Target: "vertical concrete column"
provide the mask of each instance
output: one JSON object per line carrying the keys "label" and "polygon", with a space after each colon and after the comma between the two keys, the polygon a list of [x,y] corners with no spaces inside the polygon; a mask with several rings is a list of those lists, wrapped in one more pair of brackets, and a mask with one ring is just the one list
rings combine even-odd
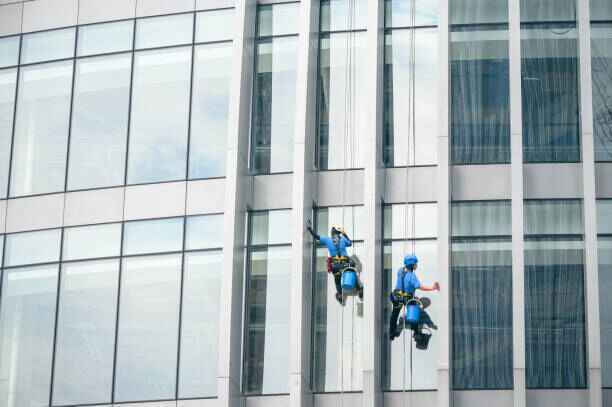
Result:
{"label": "vertical concrete column", "polygon": [[382,187],[384,180],[382,161],[383,78],[384,64],[384,0],[373,0],[368,2],[366,66],[367,78],[366,83],[362,85],[367,87],[367,99],[371,101],[371,109],[369,113],[367,136],[365,142],[367,154],[364,175],[365,247],[363,270],[365,282],[364,289],[364,320],[363,357],[363,407],[377,407],[382,405],[381,376],[381,336],[382,302],[381,298],[382,284],[382,235],[380,226],[382,222]]}
{"label": "vertical concrete column", "polygon": [[440,339],[439,346],[438,381],[438,407],[448,407],[453,403],[450,391],[451,381],[450,371],[451,321],[450,315],[451,311],[450,302],[451,297],[450,258],[450,211],[451,189],[449,144],[450,90],[449,45],[449,4],[449,0],[440,0],[439,6],[439,99],[438,159],[438,265],[441,293],[439,297],[440,309],[444,310],[440,315],[438,335]]}
{"label": "vertical concrete column", "polygon": [[292,244],[293,258],[291,278],[291,306],[294,311],[290,323],[290,346],[289,381],[290,407],[309,407],[313,405],[310,378],[311,350],[312,282],[312,240],[305,228],[306,221],[311,218],[312,212],[314,188],[313,163],[316,128],[316,100],[318,49],[319,1],[301,1],[300,6],[300,19],[301,27],[299,32],[298,47],[296,106],[292,203]]}
{"label": "vertical concrete column", "polygon": [[581,133],[583,168],[583,198],[585,261],[585,298],[587,322],[587,332],[589,407],[602,407],[601,349],[600,342],[599,284],[598,275],[597,228],[595,169],[593,122],[591,60],[591,37],[589,0],[578,0],[577,11],[579,42],[580,79]]}
{"label": "vertical concrete column", "polygon": [[221,311],[219,329],[218,372],[218,394],[219,406],[228,407],[239,407],[241,403],[240,388],[243,299],[245,244],[244,239],[247,202],[249,197],[248,182],[248,144],[250,113],[250,99],[252,84],[254,56],[254,36],[256,0],[243,0],[236,3],[235,32],[233,44],[232,86],[230,96],[229,122],[227,152],[225,191],[225,202],[223,248],[223,278],[221,290]]}
{"label": "vertical concrete column", "polygon": [[513,325],[513,367],[514,389],[514,407],[524,407],[526,403],[525,353],[525,317],[524,256],[523,197],[524,193],[523,184],[523,157],[521,67],[521,48],[520,1],[509,1],[509,37],[510,115],[511,151],[511,197],[512,245],[512,257]]}

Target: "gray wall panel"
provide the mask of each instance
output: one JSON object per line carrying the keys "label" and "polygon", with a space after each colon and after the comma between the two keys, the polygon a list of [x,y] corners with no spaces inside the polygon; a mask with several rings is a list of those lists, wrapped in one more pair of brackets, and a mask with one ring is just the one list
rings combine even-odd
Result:
{"label": "gray wall panel", "polygon": [[63,218],[64,198],[64,194],[56,194],[52,195],[48,195],[8,200],[7,221],[7,233],[14,232],[58,227],[62,226]]}
{"label": "gray wall panel", "polygon": [[612,406],[612,389],[602,389],[603,397],[603,406],[606,407]]}
{"label": "gray wall panel", "polygon": [[4,233],[6,225],[6,210],[7,202],[6,200],[2,200],[1,202],[0,200],[0,233]]}
{"label": "gray wall panel", "polygon": [[124,216],[125,220],[143,219],[164,217],[179,216],[185,214],[185,182],[177,182],[175,183],[168,183],[147,185],[127,187],[125,194],[125,209]]}
{"label": "gray wall panel", "polygon": [[524,164],[524,199],[572,198],[582,198],[583,194],[582,189],[582,165],[579,163],[568,163],[564,164]]}
{"label": "gray wall panel", "polygon": [[433,202],[437,201],[437,189],[438,167],[412,167],[410,168],[389,168],[385,170],[385,176],[384,197],[385,203],[422,202]]}
{"label": "gray wall panel", "polygon": [[513,391],[511,390],[496,390],[492,391],[452,391],[453,403],[453,407],[491,406],[500,407],[512,407],[514,402]]}
{"label": "gray wall panel", "polygon": [[125,188],[111,188],[98,190],[68,193],[66,194],[65,205],[64,226],[70,226],[109,222],[117,222],[123,220],[124,199]]}
{"label": "gray wall panel", "polygon": [[159,15],[164,14],[176,13],[194,10],[195,2],[194,0],[174,0],[170,1],[166,0],[138,0],[137,3],[136,14],[138,17],[143,16]]}
{"label": "gray wall panel", "polygon": [[225,204],[225,179],[212,179],[208,180],[189,181],[187,187],[187,214],[190,215],[196,214],[217,213],[224,212]]}
{"label": "gray wall panel", "polygon": [[363,398],[361,393],[346,393],[342,394],[338,393],[332,393],[328,394],[314,394],[314,407],[327,407],[350,406],[355,406],[362,405],[362,398]]}
{"label": "gray wall panel", "polygon": [[36,1],[24,3],[23,32],[42,30],[76,25],[77,22],[78,0],[38,0]]}
{"label": "gray wall panel", "polygon": [[272,175],[263,175],[253,177],[253,196],[251,200],[252,204],[252,209],[258,210],[262,209],[275,209],[290,208],[292,205],[292,190],[293,174],[274,174]]}
{"label": "gray wall panel", "polygon": [[230,7],[234,7],[237,0],[196,0],[196,9],[199,10],[219,8]]}
{"label": "gray wall panel", "polygon": [[456,166],[452,167],[452,200],[488,200],[511,199],[511,170],[510,165],[474,165],[472,166]]}
{"label": "gray wall panel", "polygon": [[416,392],[384,392],[384,406],[387,407],[422,406],[434,406],[437,402],[437,392],[433,391],[420,391]]}
{"label": "gray wall panel", "polygon": [[22,6],[21,4],[9,4],[0,6],[0,36],[4,36],[8,35],[17,34],[21,32]]}
{"label": "gray wall panel", "polygon": [[202,399],[198,400],[182,400],[178,401],[178,405],[175,407],[218,407],[219,404],[217,399]]}
{"label": "gray wall panel", "polygon": [[280,395],[278,396],[273,396],[251,397],[246,397],[245,407],[287,407],[289,403],[289,395]]}
{"label": "gray wall panel", "polygon": [[318,173],[318,196],[316,201],[319,206],[357,205],[363,204],[364,178],[364,170],[350,170],[344,171],[340,170],[338,171],[323,171]]}
{"label": "gray wall panel", "polygon": [[79,15],[78,13],[79,24],[83,24],[106,21],[116,20],[120,19],[133,18],[135,14],[136,0],[106,0],[102,1],[98,0],[80,0],[79,3]]}
{"label": "gray wall panel", "polygon": [[527,389],[527,407],[586,407],[589,405],[588,390],[531,390]]}
{"label": "gray wall panel", "polygon": [[612,163],[596,163],[596,194],[597,198],[612,198]]}

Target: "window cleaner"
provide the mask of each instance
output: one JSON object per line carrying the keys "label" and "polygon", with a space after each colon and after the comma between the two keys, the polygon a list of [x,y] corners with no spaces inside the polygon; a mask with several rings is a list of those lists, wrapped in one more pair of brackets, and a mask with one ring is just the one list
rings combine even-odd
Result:
{"label": "window cleaner", "polygon": [[363,299],[363,287],[358,278],[355,261],[348,256],[347,247],[352,246],[352,242],[342,226],[332,225],[330,232],[330,237],[318,235],[312,228],[310,221],[307,224],[307,229],[316,241],[326,246],[328,251],[327,266],[327,272],[333,274],[336,290],[335,299],[342,305],[344,305],[344,298],[343,293],[347,295],[357,294],[362,301]]}
{"label": "window cleaner", "polygon": [[[393,308],[391,313],[389,329],[389,337],[391,341],[401,335],[401,328],[398,327],[397,321],[402,309],[406,305],[406,311],[404,325],[413,330],[417,343],[417,347],[425,341],[429,342],[429,335],[420,331],[423,324],[423,318],[425,314],[423,311],[423,303],[414,295],[417,289],[424,291],[439,291],[440,287],[437,281],[431,286],[422,284],[416,275],[415,270],[417,269],[418,259],[416,255],[405,255],[402,268],[398,269],[396,285],[394,290],[390,295],[390,300],[393,304]],[[427,344],[425,342],[425,349]]]}

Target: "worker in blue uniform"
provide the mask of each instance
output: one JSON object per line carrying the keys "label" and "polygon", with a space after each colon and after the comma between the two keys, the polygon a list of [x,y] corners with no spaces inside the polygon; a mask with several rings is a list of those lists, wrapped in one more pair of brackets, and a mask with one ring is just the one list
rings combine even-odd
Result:
{"label": "worker in blue uniform", "polygon": [[[336,290],[335,299],[342,305],[344,305],[341,282],[342,273],[351,263],[348,253],[347,248],[352,246],[352,242],[343,227],[336,225],[331,226],[330,236],[321,236],[313,230],[309,221],[306,228],[316,241],[326,246],[328,252],[327,267],[327,271],[333,274]],[[360,299],[363,299],[363,288],[358,281],[357,293]]]}
{"label": "worker in blue uniform", "polygon": [[401,331],[398,327],[397,321],[402,308],[410,300],[415,297],[415,291],[418,289],[424,291],[439,291],[440,287],[438,281],[431,285],[426,285],[421,283],[415,273],[418,263],[418,258],[414,255],[405,255],[402,267],[398,269],[395,290],[389,295],[393,306],[390,319],[389,328],[389,333],[390,341],[401,335]]}

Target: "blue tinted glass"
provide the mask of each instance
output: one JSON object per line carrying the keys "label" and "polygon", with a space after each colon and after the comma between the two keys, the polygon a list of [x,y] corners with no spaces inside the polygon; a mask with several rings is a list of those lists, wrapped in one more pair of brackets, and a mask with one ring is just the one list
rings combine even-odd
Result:
{"label": "blue tinted glass", "polygon": [[73,57],[75,49],[75,28],[69,28],[65,29],[39,32],[24,35],[22,40],[21,59],[21,64],[32,63]]}
{"label": "blue tinted glass", "polygon": [[20,39],[19,36],[0,38],[0,68],[8,66],[14,66],[18,64]]}
{"label": "blue tinted glass", "polygon": [[15,266],[20,265],[53,262],[59,261],[60,253],[61,229],[54,229],[45,231],[27,232],[7,235],[6,240],[4,266]]}
{"label": "blue tinted glass", "polygon": [[178,251],[182,250],[183,230],[183,218],[173,218],[171,219],[127,222],[124,226],[124,240],[123,255],[129,255],[149,253]]}
{"label": "blue tinted glass", "polygon": [[299,27],[298,21],[301,7],[299,3],[291,3],[287,4],[263,5],[258,7],[257,16],[257,36],[271,36],[278,35],[297,34]]}
{"label": "blue tinted glass", "polygon": [[322,0],[320,7],[320,23],[321,31],[333,31],[348,30],[365,29],[367,22],[367,0]]}
{"label": "blue tinted glass", "polygon": [[13,123],[17,77],[17,68],[0,70],[0,199],[7,198],[8,178],[10,159],[11,143]]}
{"label": "blue tinted glass", "polygon": [[118,22],[88,25],[79,27],[78,32],[77,56],[100,54],[112,52],[127,51],[132,49],[134,21],[132,20]]}
{"label": "blue tinted glass", "polygon": [[73,260],[82,259],[119,256],[121,243],[121,224],[115,224],[101,225],[67,228],[64,229],[64,236],[62,260]]}
{"label": "blue tinted glass", "polygon": [[599,269],[599,290],[600,310],[602,367],[602,387],[612,387],[612,297],[610,293],[612,289],[612,238],[600,236],[598,249]]}
{"label": "blue tinted glass", "polygon": [[[438,4],[439,0],[414,0],[415,14],[413,22],[412,9],[413,1],[401,0],[385,0],[385,27],[389,28],[394,27],[425,26],[423,25],[437,25],[438,21],[439,8]],[[457,1],[449,2],[451,5]]]}
{"label": "blue tinted glass", "polygon": [[135,48],[138,49],[177,45],[192,43],[194,18],[193,13],[154,17],[136,20],[136,41]]}
{"label": "blue tinted glass", "polygon": [[[612,82],[608,79],[612,77],[612,24],[602,24],[592,25],[591,30],[592,76],[593,102],[593,124],[595,151],[595,161],[612,161],[612,111],[610,108],[610,96],[612,93]],[[612,14],[612,1],[610,4],[610,14]]]}
{"label": "blue tinted glass", "polygon": [[193,216],[187,218],[186,233],[186,250],[194,250],[201,249],[218,248],[223,246],[224,215],[213,215]]}
{"label": "blue tinted glass", "polygon": [[250,234],[250,245],[269,244],[278,244],[289,243],[291,240],[290,218],[291,214],[291,210],[273,210],[275,211],[255,212],[250,214],[251,227]]}

